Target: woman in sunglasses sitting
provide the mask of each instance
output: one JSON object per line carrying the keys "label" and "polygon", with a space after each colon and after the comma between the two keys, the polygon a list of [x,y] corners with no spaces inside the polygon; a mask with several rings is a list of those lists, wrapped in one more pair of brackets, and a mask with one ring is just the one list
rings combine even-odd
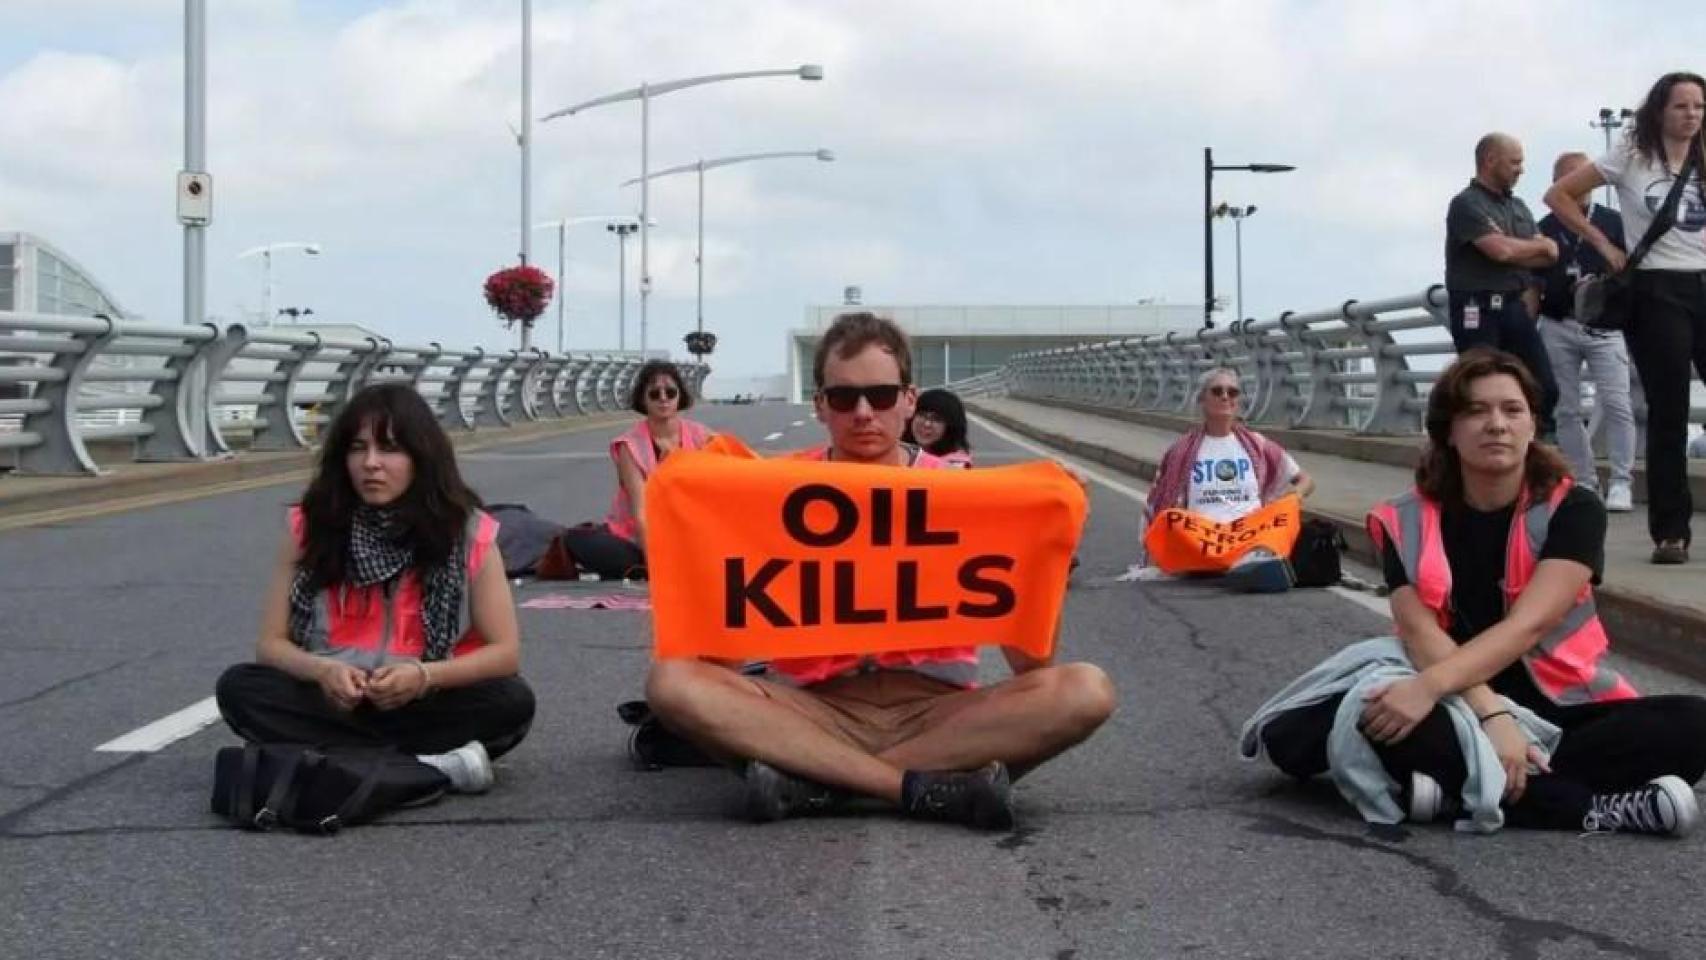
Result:
{"label": "woman in sunglasses sitting", "polygon": [[[1197,395],[1203,423],[1185,434],[1164,453],[1144,510],[1144,524],[1167,509],[1180,508],[1213,522],[1230,524],[1291,493],[1303,498],[1315,487],[1312,479],[1281,446],[1240,423],[1242,388],[1238,371],[1221,366],[1208,371],[1199,379]],[[1284,590],[1291,586],[1291,575],[1285,558],[1264,547],[1227,559],[1235,561],[1227,573],[1238,587],[1264,592]]]}
{"label": "woman in sunglasses sitting", "polygon": [[954,393],[942,388],[932,388],[918,394],[915,412],[907,427],[902,441],[914,444],[956,468],[964,469],[973,466],[968,436],[968,423],[964,405]]}
{"label": "woman in sunglasses sitting", "polygon": [[693,398],[677,366],[669,361],[655,360],[645,363],[634,380],[629,407],[644,418],[613,440],[609,449],[619,483],[605,523],[572,528],[563,534],[563,543],[579,568],[598,574],[601,579],[644,578],[646,562],[645,555],[644,487],[648,478],[671,452],[702,448],[713,434],[703,425],[680,415],[693,405]]}

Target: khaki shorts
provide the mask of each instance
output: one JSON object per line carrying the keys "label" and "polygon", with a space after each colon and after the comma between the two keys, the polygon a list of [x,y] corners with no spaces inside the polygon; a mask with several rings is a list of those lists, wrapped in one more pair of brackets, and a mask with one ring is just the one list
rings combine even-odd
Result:
{"label": "khaki shorts", "polygon": [[847,675],[802,688],[760,678],[752,678],[762,694],[797,711],[819,726],[874,756],[912,739],[986,697],[990,688],[964,688],[908,670],[891,669]]}

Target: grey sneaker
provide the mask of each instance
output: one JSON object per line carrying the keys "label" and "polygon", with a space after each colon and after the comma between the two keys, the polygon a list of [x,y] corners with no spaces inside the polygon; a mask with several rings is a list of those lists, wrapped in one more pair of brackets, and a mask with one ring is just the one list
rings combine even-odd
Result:
{"label": "grey sneaker", "polygon": [[1407,819],[1412,822],[1425,823],[1456,816],[1460,808],[1460,801],[1455,797],[1448,797],[1435,779],[1423,773],[1412,771],[1407,810]]}
{"label": "grey sneaker", "polygon": [[1651,563],[1658,565],[1675,565],[1686,564],[1689,558],[1687,542],[1680,540],[1667,540],[1656,544],[1651,555]]}
{"label": "grey sneaker", "polygon": [[1620,793],[1594,795],[1591,809],[1582,822],[1585,833],[1628,832],[1682,837],[1692,831],[1698,822],[1700,814],[1698,802],[1692,787],[1680,777],[1668,775],[1653,780],[1641,787]]}
{"label": "grey sneaker", "polygon": [[480,741],[474,740],[448,753],[417,756],[418,760],[437,769],[450,780],[452,792],[480,795],[490,789],[494,781],[493,767],[487,751]]}
{"label": "grey sneaker", "polygon": [[784,772],[762,761],[753,760],[747,763],[743,776],[745,787],[744,806],[748,818],[754,822],[773,822],[803,813],[820,812],[829,809],[835,800],[835,793],[829,788]]}
{"label": "grey sneaker", "polygon": [[1006,767],[998,760],[974,771],[907,771],[903,783],[902,808],[909,816],[960,823],[987,830],[1007,830],[1013,828],[1014,818],[1011,802],[1011,781]]}

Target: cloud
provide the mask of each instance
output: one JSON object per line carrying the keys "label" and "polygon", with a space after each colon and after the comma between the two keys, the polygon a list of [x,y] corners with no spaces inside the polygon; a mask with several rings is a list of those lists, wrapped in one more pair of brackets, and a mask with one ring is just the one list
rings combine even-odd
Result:
{"label": "cloud", "polygon": [[[648,80],[816,62],[827,72],[821,84],[785,78],[708,85],[660,97],[651,104],[651,168],[732,154],[830,147],[837,162],[760,162],[714,171],[706,180],[706,312],[722,340],[716,362],[734,375],[784,370],[783,335],[812,303],[838,303],[844,284],[864,284],[869,301],[1095,303],[1201,296],[1202,147],[1225,163],[1290,162],[1294,174],[1217,176],[1215,199],[1261,206],[1245,229],[1246,307],[1263,314],[1407,292],[1438,279],[1444,203],[1469,175],[1468,149],[1486,129],[1507,129],[1526,140],[1531,170],[1519,191],[1537,201],[1553,153],[1600,145],[1587,121],[1600,106],[1632,103],[1656,74],[1695,57],[1684,32],[1649,29],[1673,14],[1657,7],[1636,18],[1580,0],[1504,4],[1098,0],[1046,5],[1014,0],[920,3],[897,0],[535,0],[535,115]],[[209,14],[209,167],[216,179],[209,302],[227,319],[260,301],[255,268],[233,258],[244,247],[287,238],[319,240],[325,256],[275,262],[280,304],[311,305],[319,316],[374,325],[400,339],[503,346],[507,339],[479,299],[479,282],[520,248],[519,153],[506,125],[520,119],[517,5],[493,0],[222,0]],[[0,228],[39,231],[91,268],[127,305],[161,321],[179,315],[178,240],[170,187],[182,160],[181,0],[68,0],[0,12]],[[533,219],[637,210],[638,190],[618,186],[640,171],[639,105],[621,102],[535,127]],[[654,182],[652,331],[669,346],[694,320],[695,190],[690,175]],[[609,347],[615,327],[615,241],[594,227],[570,234],[570,343]],[[1231,230],[1217,226],[1221,287],[1231,287]],[[554,237],[532,234],[534,260],[554,269]]]}

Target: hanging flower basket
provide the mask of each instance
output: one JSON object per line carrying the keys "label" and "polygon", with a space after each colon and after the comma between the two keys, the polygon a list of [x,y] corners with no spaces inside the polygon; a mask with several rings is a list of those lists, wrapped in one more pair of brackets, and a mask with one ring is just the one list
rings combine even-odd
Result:
{"label": "hanging flower basket", "polygon": [[548,274],[536,267],[526,264],[497,270],[484,282],[484,295],[487,303],[504,322],[506,329],[519,321],[526,328],[530,328],[537,317],[543,313],[550,301],[554,291],[554,282]]}
{"label": "hanging flower basket", "polygon": [[695,331],[687,334],[684,338],[688,352],[697,358],[713,353],[718,337],[713,333],[702,331]]}

